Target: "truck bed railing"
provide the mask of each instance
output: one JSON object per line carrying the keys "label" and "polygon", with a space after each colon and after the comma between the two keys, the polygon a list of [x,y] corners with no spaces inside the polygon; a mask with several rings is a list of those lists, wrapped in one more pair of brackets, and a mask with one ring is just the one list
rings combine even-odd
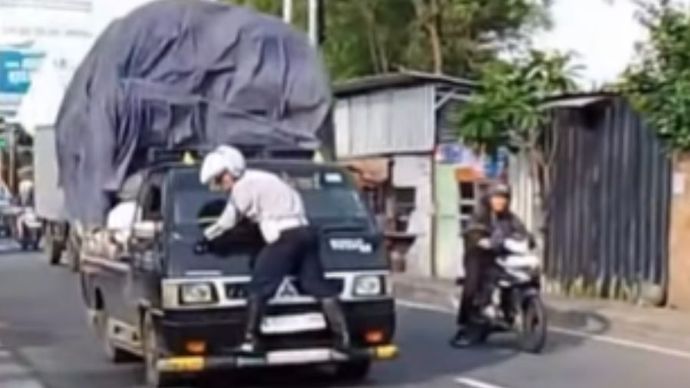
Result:
{"label": "truck bed railing", "polygon": [[[314,150],[292,147],[277,147],[257,145],[232,145],[240,150],[246,159],[251,160],[275,159],[286,160],[284,159],[299,160],[312,160],[315,154]],[[205,155],[213,151],[214,147],[200,146],[198,147],[160,148],[152,148],[148,150],[147,160],[150,165],[186,161],[190,159],[197,163],[201,161]]]}

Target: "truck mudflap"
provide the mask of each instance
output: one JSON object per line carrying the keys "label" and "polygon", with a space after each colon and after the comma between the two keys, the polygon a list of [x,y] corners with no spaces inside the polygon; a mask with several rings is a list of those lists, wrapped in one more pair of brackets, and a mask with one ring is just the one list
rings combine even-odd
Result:
{"label": "truck mudflap", "polygon": [[399,351],[397,345],[390,344],[370,348],[353,350],[344,353],[330,348],[321,348],[299,349],[268,351],[263,357],[235,356],[188,356],[172,357],[158,360],[157,368],[160,372],[171,373],[193,373],[272,366],[299,365],[341,363],[363,360],[387,361],[397,358]]}

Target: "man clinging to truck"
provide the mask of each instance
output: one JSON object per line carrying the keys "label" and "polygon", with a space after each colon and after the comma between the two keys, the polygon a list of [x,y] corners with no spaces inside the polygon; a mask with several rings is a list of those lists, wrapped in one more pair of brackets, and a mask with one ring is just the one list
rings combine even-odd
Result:
{"label": "man clinging to truck", "polygon": [[200,179],[203,185],[213,184],[228,193],[230,197],[223,212],[215,223],[205,229],[203,240],[197,246],[201,251],[207,248],[209,242],[235,226],[241,217],[245,217],[258,225],[266,244],[257,257],[253,268],[249,291],[248,312],[244,340],[238,349],[241,353],[257,355],[262,353],[259,336],[260,325],[267,301],[273,296],[286,276],[293,275],[297,277],[302,289],[319,300],[328,323],[336,339],[338,350],[347,350],[350,346],[349,334],[343,312],[337,297],[337,291],[325,280],[323,268],[319,257],[318,236],[315,230],[309,226],[302,200],[298,192],[276,175],[265,171],[247,169],[243,155],[234,147],[220,146],[205,157],[200,172]]}

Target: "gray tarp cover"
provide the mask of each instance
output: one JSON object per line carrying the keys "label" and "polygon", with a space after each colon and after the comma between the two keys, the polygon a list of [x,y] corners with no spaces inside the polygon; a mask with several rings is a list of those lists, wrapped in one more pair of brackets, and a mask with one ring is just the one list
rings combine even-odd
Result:
{"label": "gray tarp cover", "polygon": [[143,165],[147,148],[154,145],[172,147],[177,145],[200,144],[211,146],[223,143],[314,147],[320,131],[329,127],[331,91],[321,60],[304,35],[278,19],[243,8],[198,0],[165,0],[146,5],[112,24],[99,38],[77,71],[65,95],[56,126],[60,183],[65,191],[66,205],[70,217],[89,224],[102,225],[113,196],[127,176]]}

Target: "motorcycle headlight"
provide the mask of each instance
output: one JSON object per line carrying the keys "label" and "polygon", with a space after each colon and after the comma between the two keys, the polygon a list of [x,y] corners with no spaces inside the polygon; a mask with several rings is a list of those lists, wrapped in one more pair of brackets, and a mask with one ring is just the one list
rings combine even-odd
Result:
{"label": "motorcycle headlight", "polygon": [[385,294],[385,277],[378,275],[363,275],[355,278],[354,283],[353,292],[355,296],[379,296]]}
{"label": "motorcycle headlight", "polygon": [[179,290],[179,295],[181,304],[186,305],[209,304],[217,302],[217,297],[212,283],[188,283],[186,284],[181,284]]}

